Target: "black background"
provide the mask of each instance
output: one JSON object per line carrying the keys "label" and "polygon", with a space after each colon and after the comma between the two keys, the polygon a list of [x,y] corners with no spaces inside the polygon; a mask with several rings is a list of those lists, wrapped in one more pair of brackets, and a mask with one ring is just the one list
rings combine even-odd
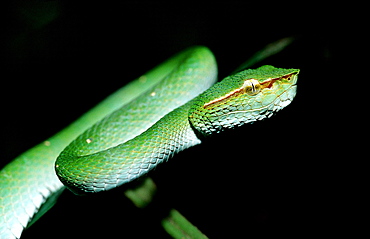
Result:
{"label": "black background", "polygon": [[352,174],[336,152],[340,149],[341,138],[347,132],[344,127],[334,129],[333,123],[341,125],[341,121],[334,118],[333,96],[339,94],[330,87],[338,84],[343,76],[341,71],[346,63],[341,60],[349,41],[357,33],[343,16],[348,16],[349,9],[335,9],[330,6],[318,7],[303,3],[296,5],[257,3],[248,1],[212,3],[181,2],[170,4],[146,2],[113,3],[109,2],[83,3],[51,1],[29,1],[25,3],[14,3],[6,8],[2,54],[3,60],[2,69],[3,75],[1,101],[2,114],[1,135],[1,167],[29,148],[54,134],[120,87],[186,47],[194,45],[205,45],[213,51],[218,62],[220,79],[226,76],[258,50],[267,44],[285,37],[295,37],[295,41],[282,52],[259,63],[288,68],[299,68],[298,93],[292,104],[271,119],[246,127],[181,153],[170,162],[159,167],[151,174],[160,190],[152,207],[144,210],[136,209],[118,190],[93,197],[78,197],[69,192],[63,193],[57,205],[24,234],[24,238],[50,238],[54,235],[71,238],[131,237],[140,238],[167,238],[159,223],[169,206],[176,208],[210,238],[261,238],[269,236],[301,237],[307,235],[327,235],[340,234],[348,230],[348,226],[339,226],[338,219],[348,208],[343,199]]}

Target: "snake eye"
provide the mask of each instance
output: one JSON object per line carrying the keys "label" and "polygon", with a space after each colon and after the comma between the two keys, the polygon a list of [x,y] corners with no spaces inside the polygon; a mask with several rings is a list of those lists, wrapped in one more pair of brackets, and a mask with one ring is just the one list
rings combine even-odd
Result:
{"label": "snake eye", "polygon": [[261,90],[261,88],[262,88],[260,84],[257,80],[253,79],[249,79],[244,82],[243,87],[245,89],[245,93],[246,93],[251,96],[258,94]]}

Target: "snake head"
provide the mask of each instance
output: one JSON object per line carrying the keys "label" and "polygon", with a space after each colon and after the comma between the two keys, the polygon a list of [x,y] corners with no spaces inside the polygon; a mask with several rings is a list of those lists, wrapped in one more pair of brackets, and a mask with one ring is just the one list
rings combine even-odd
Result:
{"label": "snake head", "polygon": [[193,127],[202,135],[206,136],[249,123],[266,118],[271,117],[273,113],[278,111],[290,104],[296,94],[296,85],[299,69],[285,69],[277,68],[267,65],[254,69],[249,69],[227,77],[197,97],[189,111],[189,119]]}

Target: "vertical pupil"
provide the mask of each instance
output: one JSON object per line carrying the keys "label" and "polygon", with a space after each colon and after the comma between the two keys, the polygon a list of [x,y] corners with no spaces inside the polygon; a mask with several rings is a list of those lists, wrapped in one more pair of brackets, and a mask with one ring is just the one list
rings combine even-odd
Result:
{"label": "vertical pupil", "polygon": [[253,82],[251,82],[251,86],[252,90],[251,88],[252,93],[255,92],[255,86]]}
{"label": "vertical pupil", "polygon": [[254,79],[250,79],[250,80],[245,81],[244,85],[246,93],[250,95],[254,95],[258,93],[259,93],[261,87],[258,81]]}

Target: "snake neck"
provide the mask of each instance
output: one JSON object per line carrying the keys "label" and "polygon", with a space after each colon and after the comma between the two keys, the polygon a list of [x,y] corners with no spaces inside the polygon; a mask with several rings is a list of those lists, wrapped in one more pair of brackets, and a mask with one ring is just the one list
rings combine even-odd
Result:
{"label": "snake neck", "polygon": [[160,120],[146,131],[138,136],[124,143],[90,155],[78,156],[74,154],[62,153],[58,158],[56,164],[56,172],[62,182],[72,191],[77,194],[82,194],[91,193],[109,190],[132,181],[144,175],[161,163],[166,161],[179,152],[202,142],[195,133],[188,120],[188,112],[192,102],[189,102],[166,115]]}

